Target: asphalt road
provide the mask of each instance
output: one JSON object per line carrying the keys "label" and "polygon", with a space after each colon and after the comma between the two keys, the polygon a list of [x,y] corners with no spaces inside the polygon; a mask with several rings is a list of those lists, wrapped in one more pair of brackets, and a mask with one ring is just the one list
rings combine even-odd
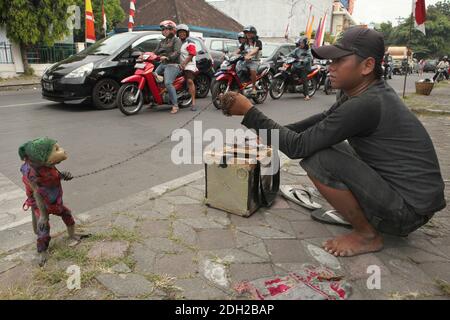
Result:
{"label": "asphalt road", "polygon": [[[197,113],[187,110],[182,110],[175,116],[169,114],[169,109],[145,110],[136,116],[126,117],[117,110],[98,111],[88,106],[66,105],[49,102],[42,99],[39,88],[35,90],[26,90],[15,92],[0,92],[0,173],[22,188],[21,176],[19,170],[21,164],[17,152],[19,146],[25,141],[41,136],[47,136],[57,139],[69,154],[69,159],[59,166],[59,170],[69,170],[75,175],[87,173],[121,161],[153,145],[184,124]],[[151,151],[132,160],[100,173],[64,183],[64,202],[75,212],[82,212],[108,203],[201,169],[202,165],[174,165],[171,160],[171,151],[176,142],[166,141]],[[288,94],[278,101],[274,101],[269,97],[265,104],[258,106],[263,112],[281,124],[287,124],[326,110],[333,104],[334,97],[319,91],[311,102],[305,102],[298,94]],[[203,129],[216,128],[220,130],[242,128],[239,118],[227,118],[212,106],[210,97],[198,101],[199,108],[210,105],[196,120],[202,121]],[[399,92],[403,89],[403,78],[396,77],[388,82]],[[418,77],[414,76],[408,79],[407,91],[414,91],[414,80]],[[191,123],[186,129],[194,131]]]}

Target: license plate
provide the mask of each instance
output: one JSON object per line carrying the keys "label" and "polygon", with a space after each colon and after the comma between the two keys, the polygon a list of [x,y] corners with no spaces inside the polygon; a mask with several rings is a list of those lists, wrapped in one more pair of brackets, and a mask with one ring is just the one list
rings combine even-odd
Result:
{"label": "license plate", "polygon": [[146,64],[144,63],[138,63],[135,65],[135,69],[145,69]]}
{"label": "license plate", "polygon": [[52,83],[44,82],[43,81],[43,86],[44,90],[49,91],[54,91],[54,88]]}

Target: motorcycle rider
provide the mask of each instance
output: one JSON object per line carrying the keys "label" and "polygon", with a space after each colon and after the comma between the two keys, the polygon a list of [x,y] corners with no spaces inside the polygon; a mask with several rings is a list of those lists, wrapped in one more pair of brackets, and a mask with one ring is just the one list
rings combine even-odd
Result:
{"label": "motorcycle rider", "polygon": [[244,32],[240,32],[239,34],[238,32],[238,38],[239,46],[240,46],[246,42],[246,38]]}
{"label": "motorcycle rider", "polygon": [[303,36],[297,39],[296,39],[295,43],[297,48],[289,54],[289,57],[293,57],[298,60],[293,64],[292,69],[293,73],[299,76],[303,81],[303,88],[305,95],[305,101],[311,100],[311,97],[309,95],[308,81],[307,76],[311,71],[311,67],[313,59],[311,51],[309,47],[308,40],[307,36]]}
{"label": "motorcycle rider", "polygon": [[171,114],[176,114],[179,110],[176,90],[173,84],[180,73],[180,69],[179,65],[180,61],[180,54],[182,43],[180,39],[176,37],[176,26],[175,22],[168,20],[160,22],[160,28],[165,39],[161,40],[155,51],[156,55],[160,55],[161,63],[155,71],[157,75],[164,75],[165,86],[166,86],[172,106]]}
{"label": "motorcycle rider", "polygon": [[244,28],[243,32],[245,36],[245,40],[238,49],[235,54],[245,54],[245,61],[239,65],[239,68],[245,69],[249,71],[250,76],[253,87],[252,91],[252,95],[256,97],[257,91],[256,87],[257,75],[257,70],[259,66],[262,48],[262,43],[259,39],[257,35],[257,29],[253,26],[248,26]]}
{"label": "motorcycle rider", "polygon": [[197,50],[194,42],[189,38],[190,34],[190,28],[185,24],[181,24],[177,26],[177,36],[182,42],[180,58],[180,68],[184,73],[188,86],[189,92],[192,97],[192,105],[191,110],[196,111],[196,103],[195,96],[196,98],[195,76],[198,71],[196,64],[196,60]]}
{"label": "motorcycle rider", "polygon": [[439,74],[439,69],[443,69],[443,73],[447,81],[448,79],[449,81],[449,73],[448,73],[450,66],[447,56],[444,56],[437,66],[436,68],[437,70],[435,76],[433,77],[433,81],[437,81],[436,80]]}

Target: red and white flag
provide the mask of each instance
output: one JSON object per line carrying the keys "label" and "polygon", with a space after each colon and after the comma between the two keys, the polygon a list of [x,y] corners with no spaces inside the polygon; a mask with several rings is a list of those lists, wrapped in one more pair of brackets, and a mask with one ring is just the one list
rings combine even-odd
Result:
{"label": "red and white flag", "polygon": [[107,34],[107,21],[104,5],[104,0],[102,0],[102,27],[104,31],[105,34],[105,38]]}
{"label": "red and white flag", "polygon": [[137,0],[130,0],[130,7],[129,16],[128,29],[130,33],[133,29],[134,25],[134,19],[136,8],[135,9],[136,1]]}
{"label": "red and white flag", "polygon": [[420,31],[425,35],[426,35],[425,25],[426,17],[426,7],[425,0],[413,0],[413,13],[415,28]]}

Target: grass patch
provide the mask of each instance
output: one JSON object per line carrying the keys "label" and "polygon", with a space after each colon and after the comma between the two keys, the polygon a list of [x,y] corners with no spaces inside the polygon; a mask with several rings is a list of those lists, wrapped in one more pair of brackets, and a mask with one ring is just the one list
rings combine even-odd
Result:
{"label": "grass patch", "polygon": [[447,282],[443,280],[438,279],[434,281],[436,282],[436,284],[439,288],[446,296],[450,296],[450,284]]}
{"label": "grass patch", "polygon": [[50,249],[50,258],[56,259],[58,261],[64,260],[68,260],[80,266],[84,265],[88,262],[87,253],[87,249],[83,248],[71,248],[65,245],[58,243]]}
{"label": "grass patch", "polygon": [[99,233],[92,236],[87,240],[91,242],[104,240],[115,241],[127,241],[130,243],[134,242],[138,242],[141,240],[137,233],[132,231],[127,230],[124,228],[118,227],[116,226],[111,228],[111,231],[103,233]]}
{"label": "grass patch", "polygon": [[174,280],[175,282],[176,278],[166,275],[152,274],[148,274],[150,275],[146,275],[146,278],[155,285],[155,288],[163,291],[167,293],[171,293],[184,291],[182,289],[174,285]]}
{"label": "grass patch", "polygon": [[35,292],[29,288],[24,289],[26,288],[12,287],[14,288],[10,288],[0,291],[0,300],[51,300],[53,296],[49,293],[43,293],[39,292],[39,293]]}
{"label": "grass patch", "polygon": [[34,280],[42,282],[50,286],[52,286],[59,283],[63,281],[66,281],[69,275],[64,271],[66,270],[47,270],[43,268],[40,268],[35,271],[34,276],[33,275]]}

